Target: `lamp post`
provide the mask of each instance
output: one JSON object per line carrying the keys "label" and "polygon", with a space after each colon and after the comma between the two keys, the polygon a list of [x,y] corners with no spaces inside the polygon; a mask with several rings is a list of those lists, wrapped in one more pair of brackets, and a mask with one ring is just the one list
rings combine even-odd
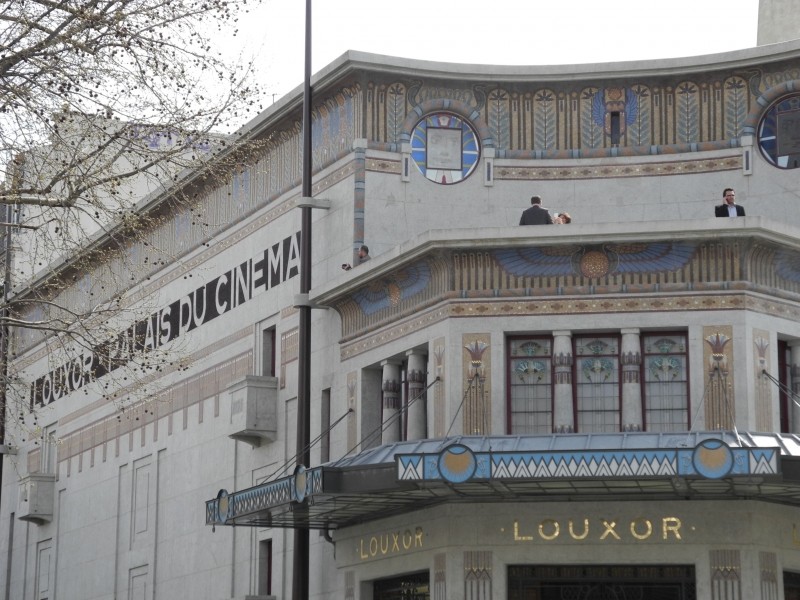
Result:
{"label": "lamp post", "polygon": [[[310,466],[310,349],[311,307],[307,302],[299,307],[299,338],[296,454],[298,466]],[[303,104],[302,171],[302,195],[304,199],[310,198],[312,193],[311,110],[311,0],[306,0],[305,29],[305,66]],[[309,596],[309,531],[307,527],[295,525],[294,534],[292,600],[307,600]],[[307,295],[311,288],[311,237],[312,233],[311,208],[305,201],[301,211],[300,294]]]}

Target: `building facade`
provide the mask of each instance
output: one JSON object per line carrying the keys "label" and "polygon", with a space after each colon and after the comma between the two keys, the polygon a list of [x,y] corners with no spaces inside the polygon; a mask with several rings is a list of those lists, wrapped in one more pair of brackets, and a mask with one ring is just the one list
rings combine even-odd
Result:
{"label": "building facade", "polygon": [[[311,597],[328,599],[467,598],[474,600],[657,598],[681,600],[794,599],[800,595],[800,411],[794,391],[800,387],[800,147],[796,117],[800,108],[800,42],[783,43],[707,57],[578,67],[498,67],[443,64],[348,53],[314,77],[312,199],[302,198],[300,96],[288,95],[247,126],[248,135],[264,139],[261,153],[244,158],[223,182],[179,182],[198,189],[196,206],[165,206],[148,237],[130,242],[122,258],[142,266],[132,286],[125,286],[116,337],[99,347],[66,348],[20,333],[15,340],[16,404],[9,406],[0,524],[5,598],[290,598],[294,527],[311,528]],[[296,466],[298,304],[311,304],[311,465]],[[110,283],[121,268],[112,261],[82,275],[59,296],[67,306],[82,307],[90,288],[105,302],[121,290]],[[299,299],[301,206],[312,204],[312,293]],[[518,226],[533,194],[553,213],[569,212],[570,225]],[[713,214],[729,186],[748,216],[719,219]],[[357,258],[363,243],[371,249],[368,263]]]}

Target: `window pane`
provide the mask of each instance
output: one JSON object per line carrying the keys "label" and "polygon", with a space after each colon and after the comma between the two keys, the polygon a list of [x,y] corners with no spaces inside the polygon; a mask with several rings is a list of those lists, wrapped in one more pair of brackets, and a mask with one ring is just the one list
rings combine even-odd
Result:
{"label": "window pane", "polygon": [[552,433],[552,340],[545,338],[517,338],[509,340],[509,353],[508,366],[510,429],[510,434]]}
{"label": "window pane", "polygon": [[642,336],[644,352],[644,395],[646,427],[648,431],[687,431],[689,422],[688,405],[688,358],[686,352],[686,334],[654,334]]}
{"label": "window pane", "polygon": [[577,408],[577,432],[618,432],[620,428],[620,374],[619,345],[617,337],[576,337],[575,368],[574,378]]}

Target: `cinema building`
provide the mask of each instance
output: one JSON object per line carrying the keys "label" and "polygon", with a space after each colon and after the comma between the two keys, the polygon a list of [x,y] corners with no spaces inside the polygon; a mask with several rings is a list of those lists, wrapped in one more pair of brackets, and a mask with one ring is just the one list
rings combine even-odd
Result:
{"label": "cinema building", "polygon": [[[178,210],[151,232],[177,259],[141,278],[125,297],[142,314],[121,326],[114,357],[98,378],[90,375],[109,348],[66,364],[49,356],[50,346],[18,339],[14,368],[24,380],[25,424],[7,432],[0,511],[1,598],[26,599],[290,599],[294,528],[310,528],[311,596],[323,600],[449,599],[490,600],[790,600],[800,598],[800,290],[800,128],[800,40],[716,55],[645,62],[549,67],[506,67],[433,63],[348,52],[313,78],[313,197],[300,193],[301,89],[283,98],[246,127],[266,145],[220,186],[205,186],[199,195],[207,222],[201,229]],[[311,306],[311,463],[297,469],[298,306]],[[145,382],[113,376],[135,353],[159,348],[181,355]],[[312,290],[299,295],[301,211],[312,205]],[[569,225],[518,226],[533,194],[552,212],[571,214]],[[730,186],[747,216],[716,219],[715,209]],[[147,337],[145,349],[125,345],[139,331]],[[107,400],[110,380],[126,406]],[[358,264],[360,245],[369,245],[371,260]]]}

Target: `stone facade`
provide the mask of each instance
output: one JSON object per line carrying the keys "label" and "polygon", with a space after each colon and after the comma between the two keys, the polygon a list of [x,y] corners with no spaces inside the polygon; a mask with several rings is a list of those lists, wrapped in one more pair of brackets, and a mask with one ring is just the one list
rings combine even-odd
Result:
{"label": "stone facade", "polygon": [[[372,599],[385,579],[426,572],[430,598],[514,598],[509,581],[532,579],[537,568],[588,567],[683,567],[699,599],[780,598],[800,564],[796,485],[788,465],[800,452],[798,412],[780,384],[797,389],[800,366],[800,225],[798,171],[772,163],[764,153],[764,117],[777,102],[799,102],[800,44],[787,43],[725,55],[593,68],[466,67],[348,54],[315,80],[313,196],[326,207],[314,209],[312,248],[312,464],[308,467],[392,463],[395,443],[470,438],[542,438],[570,448],[609,433],[615,445],[627,435],[662,437],[666,448],[682,448],[690,432],[717,431],[727,446],[758,446],[759,431],[780,446],[783,470],[721,476],[692,497],[679,479],[661,476],[659,497],[598,488],[590,499],[572,489],[555,498],[499,484],[493,495],[373,512],[358,522],[332,512],[329,531],[312,535],[312,596],[319,598]],[[300,491],[289,485],[294,466],[297,403],[300,156],[299,96],[280,100],[250,127],[266,144],[225,182],[199,187],[197,207],[166,211],[146,243],[132,244],[124,260],[148,265],[132,285],[108,274],[124,272],[123,258],[83,274],[58,300],[78,308],[99,281],[106,299],[124,291],[121,333],[137,322],[151,337],[139,351],[164,350],[171,358],[156,372],[129,374],[125,341],[118,341],[115,368],[95,381],[85,372],[100,349],[61,353],[34,335],[19,334],[14,368],[21,381],[8,437],[17,454],[4,456],[0,543],[7,567],[0,578],[9,598],[241,598],[291,595],[292,539],[286,509],[302,493],[321,494],[329,484],[311,470]],[[518,227],[519,216],[534,193],[552,210],[573,215],[570,226]],[[712,211],[725,187],[734,187],[748,217],[716,220]],[[543,393],[541,405],[515,406],[515,385]],[[224,526],[250,503],[253,528]],[[363,242],[370,245],[372,260],[345,272]],[[756,478],[783,488],[783,505]],[[373,496],[353,492],[347,502],[366,505]],[[169,264],[154,262],[151,248],[164,248]],[[424,119],[435,133],[420,144]],[[625,479],[636,490],[650,475]],[[556,485],[530,477],[523,486]],[[450,141],[461,140],[455,161]]]}

